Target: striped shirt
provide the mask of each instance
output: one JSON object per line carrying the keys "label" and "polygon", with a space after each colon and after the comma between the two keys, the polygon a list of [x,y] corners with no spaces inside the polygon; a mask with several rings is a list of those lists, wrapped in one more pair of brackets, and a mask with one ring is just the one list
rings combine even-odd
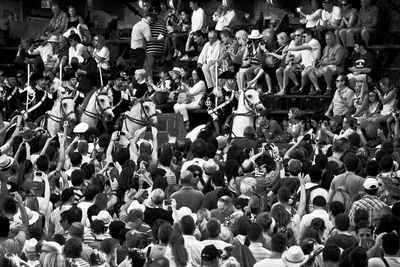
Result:
{"label": "striped shirt", "polygon": [[158,38],[160,34],[164,36],[164,37],[165,38],[160,41],[151,41],[147,42],[146,49],[147,54],[152,54],[150,53],[157,54],[164,54],[165,40],[164,42],[166,35],[167,37],[168,33],[166,26],[157,21],[156,21],[150,25],[151,35],[154,38]]}
{"label": "striped shirt", "polygon": [[271,252],[263,247],[262,243],[260,242],[255,242],[257,243],[252,243],[249,245],[249,249],[257,262],[262,260],[270,256],[271,254]]}
{"label": "striped shirt", "polygon": [[369,216],[369,224],[372,225],[373,216],[375,211],[383,207],[387,207],[387,204],[378,199],[378,197],[370,195],[365,195],[364,197],[359,200],[355,201],[352,206],[349,213],[349,216],[351,224],[354,225],[354,220],[355,214],[357,210],[362,209],[367,211]]}

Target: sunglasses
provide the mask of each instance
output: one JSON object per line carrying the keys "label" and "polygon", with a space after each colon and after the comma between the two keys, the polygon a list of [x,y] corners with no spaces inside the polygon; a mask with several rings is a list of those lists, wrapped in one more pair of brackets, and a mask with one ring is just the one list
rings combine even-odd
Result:
{"label": "sunglasses", "polygon": [[342,82],[344,80],[336,80],[336,82]]}
{"label": "sunglasses", "polygon": [[297,37],[301,37],[301,34],[296,34],[293,36]]}

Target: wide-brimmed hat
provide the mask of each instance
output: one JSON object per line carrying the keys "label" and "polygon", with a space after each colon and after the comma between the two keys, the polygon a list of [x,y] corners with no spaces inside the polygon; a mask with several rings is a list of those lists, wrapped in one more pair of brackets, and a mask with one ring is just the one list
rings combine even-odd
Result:
{"label": "wide-brimmed hat", "polygon": [[[27,207],[25,207],[25,208],[29,222],[29,225],[31,225],[35,223],[39,218],[39,213],[35,211],[33,211]],[[14,216],[14,221],[17,222],[21,222],[22,224],[22,219],[20,209]]]}
{"label": "wide-brimmed hat", "polygon": [[208,159],[202,166],[203,170],[205,174],[210,175],[215,172],[219,170],[219,166],[218,165],[213,159]]}
{"label": "wide-brimmed hat", "polygon": [[168,74],[172,76],[172,74],[176,74],[180,76],[181,76],[182,71],[181,68],[177,67],[174,67],[171,71],[167,72],[170,73]]}
{"label": "wide-brimmed hat", "polygon": [[14,159],[11,157],[5,154],[4,154],[0,156],[0,169],[3,170],[7,169],[12,166],[13,162],[14,164]]}
{"label": "wide-brimmed hat", "polygon": [[57,43],[58,45],[59,41],[59,37],[56,35],[52,35],[47,41],[47,42],[52,43]]}
{"label": "wide-brimmed hat", "polygon": [[105,226],[108,227],[110,224],[112,220],[112,218],[108,211],[105,211],[103,210],[99,212],[98,215],[96,215],[92,216],[92,221],[96,220],[100,220],[103,221]]}
{"label": "wide-brimmed hat", "polygon": [[309,256],[310,255],[305,255],[300,246],[291,246],[288,250],[283,253],[282,258],[283,262],[289,267],[294,267],[301,266],[308,260]]}
{"label": "wide-brimmed hat", "polygon": [[264,37],[262,36],[264,35],[260,34],[259,30],[252,30],[250,36],[249,34],[248,39],[260,39]]}

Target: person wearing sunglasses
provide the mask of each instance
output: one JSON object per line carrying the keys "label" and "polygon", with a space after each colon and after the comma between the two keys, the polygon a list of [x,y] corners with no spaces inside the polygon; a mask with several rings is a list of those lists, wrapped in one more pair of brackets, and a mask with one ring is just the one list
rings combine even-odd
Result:
{"label": "person wearing sunglasses", "polygon": [[341,41],[343,45],[346,45],[346,31],[351,28],[356,26],[357,23],[358,11],[357,9],[353,8],[351,1],[347,0],[342,0],[340,3],[341,10],[342,14],[342,19],[340,23],[340,29],[336,30],[336,34],[337,40]]}

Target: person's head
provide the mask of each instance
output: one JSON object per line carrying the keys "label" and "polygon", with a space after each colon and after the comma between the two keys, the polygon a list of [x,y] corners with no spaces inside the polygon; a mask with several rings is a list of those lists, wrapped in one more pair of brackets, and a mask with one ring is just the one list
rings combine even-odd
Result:
{"label": "person's head", "polygon": [[49,167],[49,161],[47,157],[48,156],[42,155],[41,155],[37,158],[36,162],[36,166],[38,170],[43,172],[47,172]]}
{"label": "person's head", "polygon": [[343,203],[339,201],[333,201],[329,203],[329,211],[332,216],[335,217],[339,214],[344,213],[345,211],[345,207]]}
{"label": "person's head", "polygon": [[214,218],[212,218],[207,222],[206,227],[206,228],[210,238],[218,238],[218,237],[221,232],[221,226],[220,222],[216,219]]}
{"label": "person's head", "polygon": [[85,201],[93,201],[95,197],[100,191],[99,187],[95,185],[90,184],[86,187],[85,194]]}
{"label": "person's head", "polygon": [[69,236],[73,238],[77,238],[78,240],[83,241],[84,233],[85,230],[84,225],[80,222],[73,222],[70,227],[68,231]]}
{"label": "person's head", "polygon": [[346,75],[339,75],[336,79],[336,87],[340,89],[342,89],[346,87],[348,82],[348,79]]}
{"label": "person's head", "polygon": [[394,233],[387,233],[389,234],[385,234],[382,239],[382,247],[386,256],[396,256],[399,250],[399,244],[400,244],[398,235]]}
{"label": "person's head", "polygon": [[357,168],[359,163],[359,159],[355,153],[352,152],[348,152],[344,157],[344,159],[343,159],[346,170],[350,172],[355,172]]}
{"label": "person's head", "polygon": [[82,157],[81,153],[77,152],[72,152],[70,155],[70,160],[72,167],[80,167],[82,162]]}
{"label": "person's head", "polygon": [[289,39],[288,35],[284,32],[281,32],[277,34],[277,40],[279,45],[282,46],[286,44],[288,44],[289,40]]}
{"label": "person's head", "polygon": [[68,9],[68,15],[71,17],[76,17],[77,15],[76,10],[74,6],[69,6]]}
{"label": "person's head", "polygon": [[375,160],[370,160],[366,162],[366,164],[365,169],[368,176],[376,177],[380,172],[381,170],[379,163]]}
{"label": "person's head", "polygon": [[287,244],[287,238],[285,234],[283,233],[275,233],[271,238],[271,251],[274,252],[278,253],[282,253],[286,250]]}
{"label": "person's head", "polygon": [[335,227],[340,231],[345,232],[343,231],[348,231],[350,227],[350,220],[347,214],[342,213],[335,216]]}
{"label": "person's head", "polygon": [[71,174],[71,182],[74,187],[78,187],[82,185],[85,179],[85,172],[80,169],[75,169]]}
{"label": "person's head", "polygon": [[324,249],[322,253],[323,263],[324,261],[325,266],[337,266],[338,263],[339,265],[341,251],[340,250],[339,246],[334,243],[330,243],[326,244]]}
{"label": "person's head", "polygon": [[360,2],[361,6],[365,8],[370,6],[372,1],[373,0],[361,0]]}
{"label": "person's head", "polygon": [[211,181],[214,186],[219,187],[223,187],[225,183],[225,178],[223,172],[219,171],[218,171],[211,174]]}
{"label": "person's head", "polygon": [[310,42],[314,37],[314,34],[312,30],[310,29],[305,29],[302,35],[303,39],[303,42],[306,43]]}
{"label": "person's head", "polygon": [[74,238],[70,238],[72,239],[67,240],[64,247],[64,253],[65,257],[70,258],[79,258],[82,251],[82,242]]}
{"label": "person's head", "polygon": [[199,7],[199,0],[190,0],[189,3],[189,7],[194,11],[196,11]]}
{"label": "person's head", "polygon": [[303,42],[303,36],[304,30],[303,28],[299,28],[297,29],[296,29],[293,35],[294,36],[294,40],[296,45],[301,45]]}
{"label": "person's head", "polygon": [[61,267],[65,267],[66,265],[64,256],[62,254],[55,252],[51,252],[49,253],[45,253],[44,257],[41,257],[40,264],[41,262],[41,266],[46,267],[50,267],[54,266]]}
{"label": "person's head", "polygon": [[188,215],[184,216],[183,216],[180,221],[180,228],[181,230],[183,235],[193,235],[196,228],[196,225],[192,216]]}
{"label": "person's head", "polygon": [[105,39],[103,35],[99,34],[95,35],[92,41],[93,43],[94,48],[100,49],[105,46]]}
{"label": "person's head", "polygon": [[368,259],[366,251],[364,248],[357,246],[359,247],[356,247],[350,252],[349,257],[350,266],[368,266]]}
{"label": "person's head", "polygon": [[190,14],[188,10],[184,9],[180,11],[180,19],[183,21],[187,20],[189,18]]}
{"label": "person's head", "polygon": [[242,46],[246,45],[248,38],[248,33],[244,30],[240,30],[235,33],[235,37],[238,42],[238,44]]}
{"label": "person's head", "polygon": [[163,144],[165,145],[161,145],[158,150],[158,159],[161,165],[165,166],[169,166],[172,160],[173,156],[173,151],[174,153],[172,146],[168,144]]}
{"label": "person's head", "polygon": [[193,33],[193,40],[196,44],[200,44],[204,42],[205,37],[201,30],[199,30]]}
{"label": "person's head", "polygon": [[251,243],[252,242],[260,242],[262,238],[262,228],[259,224],[255,223],[251,223],[248,228],[247,231],[247,235]]}
{"label": "person's head", "polygon": [[140,209],[132,209],[128,214],[127,219],[126,221],[131,224],[137,225],[138,226],[142,224],[144,217],[143,211]]}
{"label": "person's head", "polygon": [[281,227],[282,227],[286,228],[287,226],[291,221],[291,216],[290,214],[283,205],[275,205],[271,210],[270,214],[274,219],[278,228]]}
{"label": "person's head", "polygon": [[287,203],[289,201],[291,197],[291,193],[289,188],[285,186],[281,186],[278,190],[277,194],[277,198],[279,202],[283,203]]}
{"label": "person's head", "polygon": [[192,70],[192,78],[194,82],[203,81],[205,81],[205,78],[203,72],[201,68],[196,68]]}
{"label": "person's head", "polygon": [[60,5],[56,2],[52,2],[51,6],[51,10],[54,17],[58,15],[61,11]]}
{"label": "person's head", "polygon": [[70,43],[71,47],[77,47],[75,46],[79,43],[81,43],[81,39],[78,34],[74,33],[70,35],[69,35],[68,39]]}
{"label": "person's head", "polygon": [[391,81],[388,77],[386,77],[382,78],[379,82],[379,86],[381,90],[385,93],[389,92],[392,86]]}
{"label": "person's head", "polygon": [[67,210],[63,212],[62,212],[60,216],[60,223],[64,230],[68,230],[72,224],[72,223],[76,221],[75,215],[72,210]]}
{"label": "person's head", "polygon": [[158,239],[160,243],[164,244],[168,244],[170,240],[170,238],[173,233],[173,229],[170,223],[166,222],[162,223],[164,224],[161,224],[158,230],[157,235],[157,239]]}
{"label": "person's head", "polygon": [[362,39],[357,39],[355,42],[354,47],[354,51],[359,54],[364,54],[366,51],[367,46],[366,42]]}
{"label": "person's head", "polygon": [[324,197],[320,195],[319,195],[315,197],[314,198],[312,201],[312,205],[313,203],[314,208],[323,208],[327,205],[325,197]]}
{"label": "person's head", "polygon": [[325,35],[325,39],[327,46],[332,47],[336,44],[336,37],[334,32],[330,31],[328,31]]}
{"label": "person's head", "polygon": [[74,190],[71,188],[67,188],[63,190],[61,194],[61,202],[64,204],[68,202],[73,203],[74,197]]}
{"label": "person's head", "polygon": [[288,118],[291,119],[300,119],[301,117],[301,112],[299,108],[291,108],[288,113]]}
{"label": "person's head", "polygon": [[375,234],[386,233],[384,232],[388,233],[394,231],[398,233],[400,232],[399,221],[391,212],[390,208],[390,213],[387,214],[382,217],[381,218],[379,221],[377,228],[376,226]]}
{"label": "person's head", "polygon": [[393,169],[393,159],[391,155],[385,155],[381,158],[380,163],[380,165],[383,172],[391,172]]}
{"label": "person's head", "polygon": [[[388,215],[391,215],[392,213],[390,208],[388,207],[383,207],[376,210],[375,211],[372,220],[372,226],[376,229],[379,225],[382,230],[382,232],[387,232],[385,231],[389,229],[386,228],[390,228],[387,226],[391,223],[386,223],[392,218],[387,218],[386,220],[381,223],[382,218]],[[387,231],[388,232],[392,231],[390,230],[391,231]]]}
{"label": "person's head", "polygon": [[85,60],[91,57],[91,54],[88,48],[89,47],[84,46],[83,45],[80,49],[79,53]]}
{"label": "person's head", "polygon": [[194,177],[192,172],[187,170],[186,170],[181,173],[181,181],[182,185],[190,186],[192,185],[193,177]]}
{"label": "person's head", "polygon": [[220,37],[222,42],[227,44],[228,42],[232,40],[232,34],[229,30],[223,29],[220,33]]}
{"label": "person's head", "polygon": [[206,156],[207,150],[206,152],[207,144],[203,139],[197,139],[191,144],[190,149],[191,154],[192,152],[193,157],[198,158],[202,158]]}
{"label": "person's head", "polygon": [[218,39],[218,33],[216,31],[212,30],[208,33],[208,38],[210,45],[213,45]]}
{"label": "person's head", "polygon": [[323,174],[322,169],[320,165],[313,165],[310,170],[309,173],[310,178],[312,183],[317,183],[318,185],[321,181],[322,175]]}
{"label": "person's head", "polygon": [[323,0],[322,3],[323,9],[328,12],[332,12],[333,7],[333,3],[332,0]]}

